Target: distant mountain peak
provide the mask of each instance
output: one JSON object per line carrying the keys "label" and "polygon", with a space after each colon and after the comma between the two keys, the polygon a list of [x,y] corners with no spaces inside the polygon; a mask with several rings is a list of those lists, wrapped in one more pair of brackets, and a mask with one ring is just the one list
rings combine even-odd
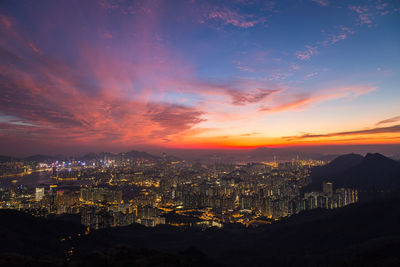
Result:
{"label": "distant mountain peak", "polygon": [[379,153],[367,153],[367,154],[364,159],[367,161],[374,161],[378,160],[382,161],[383,160],[387,160],[391,161],[393,160]]}
{"label": "distant mountain peak", "polygon": [[259,148],[255,148],[254,151],[264,151],[271,150],[271,148],[267,147],[257,147]]}
{"label": "distant mountain peak", "polygon": [[363,156],[359,154],[353,153],[348,153],[350,154],[346,154],[338,156],[335,160],[340,159],[342,159],[347,158],[345,159],[352,158],[363,158]]}
{"label": "distant mountain peak", "polygon": [[337,188],[343,187],[363,189],[367,189],[376,188],[387,191],[400,186],[400,163],[393,160],[379,153],[368,153],[365,157],[355,154],[348,154],[340,156],[335,159],[328,164],[323,166],[314,168],[311,175],[312,177],[312,185],[308,186],[312,189],[319,188],[328,176]]}
{"label": "distant mountain peak", "polygon": [[361,155],[353,153],[349,154],[347,154],[339,156],[333,160],[328,164],[328,167],[334,168],[340,170],[345,169],[360,163],[363,161],[364,157]]}
{"label": "distant mountain peak", "polygon": [[125,156],[124,157],[138,158],[153,159],[157,159],[158,157],[153,155],[146,152],[141,151],[131,150],[132,151],[119,153],[103,152],[91,153],[84,155],[84,156],[80,158],[85,160],[96,159],[101,159],[105,157],[109,158]]}

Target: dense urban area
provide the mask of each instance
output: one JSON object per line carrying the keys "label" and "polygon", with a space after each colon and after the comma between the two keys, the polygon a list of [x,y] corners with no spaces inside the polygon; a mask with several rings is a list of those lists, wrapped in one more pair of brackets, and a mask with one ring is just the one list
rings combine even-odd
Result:
{"label": "dense urban area", "polygon": [[254,227],[287,217],[305,210],[319,208],[332,209],[339,208],[358,201],[358,194],[356,188],[334,188],[333,182],[325,181],[319,190],[306,191],[302,189],[311,183],[310,172],[312,167],[328,163],[321,160],[303,160],[295,158],[287,162],[275,161],[251,163],[225,163],[219,162],[205,163],[185,161],[164,153],[160,158],[146,153],[135,151],[121,154],[103,153],[91,154],[79,159],[71,159],[63,161],[45,159],[11,160],[0,164],[0,208],[5,209],[14,209],[41,217],[52,215],[69,214],[80,215],[81,222],[89,230],[128,225],[137,223],[150,227],[162,224],[167,224],[182,227],[222,227],[227,224],[238,223],[250,227]]}

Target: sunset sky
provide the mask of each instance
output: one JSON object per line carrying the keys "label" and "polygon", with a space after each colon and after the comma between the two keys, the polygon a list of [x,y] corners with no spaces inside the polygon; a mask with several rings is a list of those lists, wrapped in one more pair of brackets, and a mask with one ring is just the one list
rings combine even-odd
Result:
{"label": "sunset sky", "polygon": [[380,0],[369,1],[329,0],[270,1],[246,0],[213,1],[193,0],[149,0],[145,1],[111,0],[91,1],[1,0],[0,5],[0,154],[65,153],[72,151],[125,151],[130,149],[152,147],[183,148],[237,148],[326,144],[400,144],[400,2]]}

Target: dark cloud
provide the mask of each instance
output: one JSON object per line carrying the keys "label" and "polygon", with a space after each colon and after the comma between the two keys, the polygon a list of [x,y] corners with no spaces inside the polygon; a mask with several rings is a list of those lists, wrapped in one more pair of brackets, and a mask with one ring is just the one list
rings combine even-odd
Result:
{"label": "dark cloud", "polygon": [[231,96],[233,105],[241,105],[252,104],[261,102],[267,98],[269,96],[274,93],[278,92],[278,90],[275,90],[258,88],[254,91],[250,92],[246,92],[237,90],[232,90],[234,89],[227,90],[228,94]]}
{"label": "dark cloud", "polygon": [[206,120],[202,118],[205,113],[194,108],[173,104],[163,104],[151,103],[153,104],[148,104],[146,116],[153,122],[157,122],[162,129],[157,129],[152,132],[152,136],[166,136],[180,133],[191,128],[197,124],[198,124]]}
{"label": "dark cloud", "polygon": [[324,134],[311,134],[309,133],[298,136],[294,136],[282,137],[283,139],[290,140],[297,140],[310,138],[331,137],[341,136],[358,135],[376,134],[389,133],[400,133],[400,125],[394,125],[396,126],[384,127],[374,128],[365,130],[349,131],[332,133]]}
{"label": "dark cloud", "polygon": [[375,124],[378,125],[392,123],[399,121],[400,121],[400,116],[395,116],[397,117],[388,118],[390,119],[383,120]]}
{"label": "dark cloud", "polygon": [[161,103],[155,103],[148,104],[130,99],[117,97],[104,88],[97,87],[88,82],[85,77],[77,73],[66,65],[39,55],[32,55],[33,51],[28,51],[25,58],[5,49],[0,47],[0,59],[5,59],[0,62],[0,114],[17,118],[15,121],[8,121],[0,125],[0,132],[8,137],[15,136],[37,142],[59,141],[89,143],[98,142],[146,142],[150,138],[156,137],[166,143],[167,136],[185,131],[204,121],[201,117],[204,113],[192,107]]}

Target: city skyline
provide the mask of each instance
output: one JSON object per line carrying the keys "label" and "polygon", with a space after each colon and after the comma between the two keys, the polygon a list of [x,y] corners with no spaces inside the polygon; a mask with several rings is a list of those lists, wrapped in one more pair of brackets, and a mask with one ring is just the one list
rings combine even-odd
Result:
{"label": "city skyline", "polygon": [[74,150],[80,153],[95,151],[126,151],[130,148],[147,149],[162,148],[217,149],[301,146],[324,146],[385,145],[400,144],[399,70],[400,66],[399,4],[395,1],[330,1],[326,0],[276,1],[239,0],[235,1],[103,1],[40,1],[2,1],[0,8],[0,154],[69,153]]}

